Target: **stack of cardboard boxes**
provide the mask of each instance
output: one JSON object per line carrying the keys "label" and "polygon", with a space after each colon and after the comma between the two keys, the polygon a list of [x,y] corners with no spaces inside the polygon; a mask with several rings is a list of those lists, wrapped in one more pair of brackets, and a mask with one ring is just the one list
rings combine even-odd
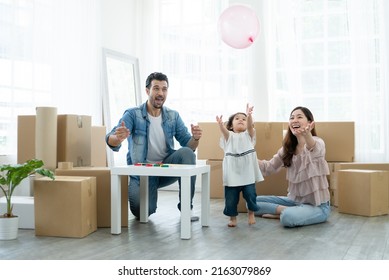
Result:
{"label": "stack of cardboard boxes", "polygon": [[[385,175],[378,171],[373,172],[349,171],[343,175],[342,169],[389,170],[389,164],[366,164],[354,162],[355,148],[355,133],[354,122],[316,122],[316,129],[318,136],[324,140],[326,145],[326,159],[329,165],[330,173],[328,177],[331,196],[331,205],[338,207],[340,212],[367,216],[387,214],[389,196],[384,194],[389,190],[389,184],[382,188],[387,180]],[[224,198],[224,192],[222,180],[222,169],[223,151],[219,145],[221,133],[216,122],[204,122],[199,124],[203,131],[203,135],[198,148],[198,159],[205,159],[211,167],[211,198]],[[256,136],[256,151],[259,159],[270,160],[282,146],[282,140],[288,128],[288,123],[280,122],[255,122]],[[287,195],[286,169],[282,169],[279,173],[265,177],[265,180],[256,184],[257,195]],[[238,212],[246,212],[245,201],[241,196],[238,208]],[[369,205],[368,209],[360,210],[363,204]],[[378,199],[377,188],[383,196]],[[357,182],[353,178],[359,176]]]}
{"label": "stack of cardboard boxes", "polygon": [[[21,194],[14,197],[14,212],[20,216],[20,228],[35,228],[36,235],[71,237],[83,237],[95,231],[99,227],[110,227],[110,170],[107,166],[105,137],[106,131],[105,126],[91,126],[91,116],[58,115],[57,148],[57,157],[58,165],[55,172],[57,179],[53,181],[43,178],[27,178],[17,190]],[[330,173],[328,177],[332,204],[342,213],[369,216],[386,215],[389,211],[389,163],[362,163],[354,162],[354,122],[316,122],[316,131],[326,144],[326,159],[329,165]],[[219,146],[220,132],[216,122],[198,123],[204,132],[197,151],[197,159],[206,161],[211,167],[211,198],[224,199],[224,189],[222,179],[223,150]],[[270,160],[282,145],[282,141],[289,124],[282,122],[255,122],[256,136],[256,150],[258,158]],[[35,115],[18,116],[18,163],[22,163],[31,158],[35,158]],[[256,184],[257,195],[287,195],[286,169],[282,169],[279,173],[265,177],[265,180]],[[122,177],[122,227],[128,227],[127,178]],[[238,207],[239,212],[246,212],[245,200],[241,197]],[[0,199],[0,210],[6,203]]]}
{"label": "stack of cardboard boxes", "polygon": [[[110,170],[107,165],[105,137],[106,131],[105,126],[91,126],[91,116],[66,114],[57,116],[57,167],[54,171],[57,179],[53,181],[47,178],[28,178],[23,186],[19,186],[20,196],[14,196],[14,213],[24,218],[20,220],[19,228],[35,228],[35,235],[69,237],[84,237],[97,230],[98,227],[111,227]],[[18,116],[18,152],[17,159],[18,163],[22,163],[31,158],[35,158],[35,129],[36,115],[31,115]],[[127,179],[124,175],[122,181],[122,226],[128,227]]]}

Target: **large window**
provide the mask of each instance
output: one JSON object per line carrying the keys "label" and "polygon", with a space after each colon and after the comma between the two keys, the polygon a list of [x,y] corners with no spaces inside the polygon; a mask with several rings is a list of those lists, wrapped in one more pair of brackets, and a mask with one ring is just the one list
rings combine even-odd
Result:
{"label": "large window", "polygon": [[65,114],[79,114],[92,115],[95,122],[99,123],[101,114],[100,83],[99,69],[101,53],[99,37],[99,1],[91,0],[0,0],[0,155],[17,155],[17,115],[34,115],[36,106],[50,106],[58,108],[58,113]]}
{"label": "large window", "polygon": [[385,21],[385,0],[317,0],[313,1],[303,0],[279,0],[268,3],[275,35],[267,41],[270,55],[269,76],[271,77],[272,93],[269,97],[271,110],[271,119],[283,121],[295,104],[310,107],[318,121],[355,121],[356,129],[356,161],[389,161],[387,134],[388,136],[388,116],[386,112],[388,107],[387,70],[387,55],[388,47],[385,36],[385,29],[388,25]]}
{"label": "large window", "polygon": [[167,106],[179,109],[186,122],[214,121],[217,114],[227,115],[245,108],[246,102],[254,102],[255,114],[261,113],[259,121],[286,121],[292,108],[298,105],[309,107],[313,111],[316,121],[355,121],[355,160],[369,162],[389,161],[389,143],[385,140],[389,138],[388,89],[388,42],[386,38],[389,33],[388,1],[380,0],[280,0],[268,1],[246,0],[245,4],[250,5],[261,17],[261,39],[251,47],[243,50],[232,49],[222,42],[217,31],[217,21],[223,10],[238,1],[217,0],[211,1],[169,0],[141,1],[144,8],[142,38],[148,38],[142,41],[141,62],[141,77],[145,77],[151,72],[159,70],[167,73],[171,81]]}
{"label": "large window", "polygon": [[[34,5],[33,1],[7,1],[1,0],[0,5],[0,99],[0,155],[15,153],[16,134],[12,132],[16,130],[16,115],[32,113],[37,100],[47,100],[50,104],[51,98],[49,91],[50,87],[49,78],[50,71],[47,58],[48,54],[46,49],[33,48],[33,43],[37,38],[34,37]],[[42,32],[48,32],[47,28],[48,24],[43,20],[36,24],[41,24]]]}

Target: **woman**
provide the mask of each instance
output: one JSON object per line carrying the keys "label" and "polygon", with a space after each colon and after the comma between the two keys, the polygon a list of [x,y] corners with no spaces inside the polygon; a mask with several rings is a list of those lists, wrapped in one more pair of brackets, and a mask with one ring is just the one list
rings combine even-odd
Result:
{"label": "woman", "polygon": [[325,159],[325,143],[321,138],[317,137],[313,115],[309,109],[300,106],[293,109],[290,115],[289,122],[289,127],[282,146],[270,161],[260,160],[258,161],[261,172],[265,176],[278,172],[283,167],[287,168],[288,192],[287,197],[281,196],[257,196],[257,204],[260,209],[254,214],[267,218],[279,218],[282,225],[286,227],[294,227],[315,224],[325,222],[328,218],[330,214],[330,197],[327,178],[329,171],[328,165]]}

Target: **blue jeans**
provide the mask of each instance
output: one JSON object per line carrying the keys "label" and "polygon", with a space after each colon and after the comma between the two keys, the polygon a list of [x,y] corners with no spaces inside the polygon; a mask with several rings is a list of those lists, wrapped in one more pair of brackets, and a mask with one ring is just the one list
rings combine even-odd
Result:
{"label": "blue jeans", "polygon": [[[170,185],[178,180],[179,184],[179,202],[181,195],[181,181],[179,177],[165,177],[149,176],[149,215],[155,213],[157,208],[158,193],[158,189]],[[140,217],[140,183],[139,176],[130,176],[128,191],[130,207],[131,212],[138,218]],[[163,160],[163,163],[170,164],[196,164],[196,157],[194,153],[189,147],[183,147],[173,153]],[[194,196],[195,190],[196,176],[191,176],[191,208],[193,207],[192,202]],[[178,203],[178,209],[180,209],[180,203]]]}
{"label": "blue jeans", "polygon": [[283,196],[257,196],[256,201],[257,205],[259,206],[259,210],[254,214],[260,216],[264,214],[276,214],[276,209],[279,205],[288,206],[282,212],[280,216],[280,220],[281,224],[285,227],[294,227],[310,225],[320,223],[327,221],[331,211],[331,208],[329,202],[323,203],[318,206],[314,206],[309,204],[305,204],[297,203],[287,197]]}
{"label": "blue jeans", "polygon": [[256,203],[256,192],[255,183],[253,184],[241,186],[234,187],[224,186],[225,198],[225,207],[223,213],[224,215],[232,217],[238,216],[237,206],[239,201],[241,191],[246,202],[248,210],[253,211],[258,211],[259,209]]}

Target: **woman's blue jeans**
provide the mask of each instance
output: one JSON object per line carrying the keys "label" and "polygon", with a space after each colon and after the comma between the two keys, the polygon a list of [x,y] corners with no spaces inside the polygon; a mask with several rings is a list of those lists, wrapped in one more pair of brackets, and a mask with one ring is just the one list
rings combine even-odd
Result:
{"label": "woman's blue jeans", "polygon": [[276,209],[279,205],[288,206],[280,213],[280,220],[281,224],[285,227],[294,227],[310,225],[325,222],[329,217],[331,211],[330,202],[323,203],[319,206],[315,206],[308,204],[303,204],[297,203],[287,197],[283,196],[257,196],[256,201],[257,205],[259,206],[259,210],[255,212],[255,215],[260,216],[264,214],[276,214]]}
{"label": "woman's blue jeans", "polygon": [[[149,176],[149,215],[155,213],[157,208],[158,193],[158,189],[170,185],[178,180],[179,184],[179,202],[181,197],[181,181],[179,177],[165,177]],[[140,181],[139,176],[130,176],[129,180],[129,185],[128,190],[130,209],[134,216],[138,218],[140,217]],[[187,147],[183,147],[173,153],[163,160],[163,163],[170,164],[196,164],[196,157],[194,153],[191,149]],[[195,192],[196,176],[191,176],[191,208],[193,207],[192,202]],[[177,206],[180,211],[180,201]]]}
{"label": "woman's blue jeans", "polygon": [[241,191],[243,196],[246,201],[246,203],[248,210],[256,212],[259,209],[256,203],[256,190],[255,183],[251,184],[242,186],[232,187],[224,186],[225,198],[225,207],[223,213],[224,215],[232,217],[238,216],[237,206],[238,206]]}

